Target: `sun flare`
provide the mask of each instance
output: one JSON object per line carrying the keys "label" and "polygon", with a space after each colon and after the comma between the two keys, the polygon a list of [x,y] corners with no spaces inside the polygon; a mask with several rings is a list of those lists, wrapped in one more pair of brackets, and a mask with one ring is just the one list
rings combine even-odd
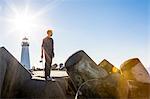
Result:
{"label": "sun flare", "polygon": [[6,28],[8,29],[9,27],[8,34],[8,35],[14,33],[17,35],[12,35],[18,38],[26,36],[33,37],[38,36],[35,34],[39,31],[46,29],[50,27],[52,27],[52,22],[51,20],[46,18],[49,11],[51,11],[50,14],[52,14],[52,9],[59,5],[62,1],[63,0],[53,0],[47,1],[49,2],[44,4],[46,5],[41,7],[33,6],[33,1],[26,1],[25,4],[21,5],[16,3],[16,4],[10,0],[10,2],[6,0],[5,3],[6,3],[8,7],[6,9],[6,15],[3,17],[2,17],[6,23]]}
{"label": "sun flare", "polygon": [[33,28],[36,26],[36,22],[35,18],[31,15],[23,14],[18,14],[12,19],[12,23],[15,29],[23,32],[28,32]]}

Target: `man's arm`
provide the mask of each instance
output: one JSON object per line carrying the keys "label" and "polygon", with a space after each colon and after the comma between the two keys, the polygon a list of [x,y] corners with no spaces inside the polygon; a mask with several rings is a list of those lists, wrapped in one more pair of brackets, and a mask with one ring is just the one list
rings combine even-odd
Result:
{"label": "man's arm", "polygon": [[53,58],[55,56],[54,51],[54,42],[52,38],[52,52]]}
{"label": "man's arm", "polygon": [[41,51],[41,58],[43,58],[43,47],[44,41],[42,42]]}
{"label": "man's arm", "polygon": [[41,58],[43,58],[43,47],[41,47]]}

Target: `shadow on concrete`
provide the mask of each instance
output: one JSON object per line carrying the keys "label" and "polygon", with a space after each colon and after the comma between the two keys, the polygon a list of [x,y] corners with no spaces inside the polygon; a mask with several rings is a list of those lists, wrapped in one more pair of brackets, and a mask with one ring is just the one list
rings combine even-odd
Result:
{"label": "shadow on concrete", "polygon": [[16,96],[19,97],[35,98],[66,98],[66,92],[65,94],[66,90],[66,83],[64,78],[59,78],[58,80],[57,78],[55,82],[51,81],[39,80],[29,80],[25,81],[23,85],[22,84],[20,91],[19,89],[20,93]]}
{"label": "shadow on concrete", "polygon": [[[42,80],[32,79],[31,73],[18,62],[16,58],[11,55],[4,47],[1,47],[0,50],[0,98],[62,98],[68,98],[68,96],[66,94],[67,82],[65,78],[55,78],[56,80],[55,82]],[[70,95],[69,98],[71,98]]]}

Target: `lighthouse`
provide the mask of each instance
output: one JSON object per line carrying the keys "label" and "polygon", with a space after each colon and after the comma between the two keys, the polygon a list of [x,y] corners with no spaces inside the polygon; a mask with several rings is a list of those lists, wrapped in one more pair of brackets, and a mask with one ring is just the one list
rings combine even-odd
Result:
{"label": "lighthouse", "polygon": [[22,44],[20,45],[22,45],[21,58],[21,63],[26,69],[30,69],[30,62],[29,49],[29,45],[28,38],[26,37],[22,39]]}

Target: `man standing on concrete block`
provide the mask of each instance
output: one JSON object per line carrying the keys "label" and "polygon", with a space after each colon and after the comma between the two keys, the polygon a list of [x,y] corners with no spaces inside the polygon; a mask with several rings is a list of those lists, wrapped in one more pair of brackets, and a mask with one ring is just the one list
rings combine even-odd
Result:
{"label": "man standing on concrete block", "polygon": [[44,38],[42,44],[41,53],[41,57],[43,60],[43,53],[44,51],[45,59],[45,70],[44,68],[45,72],[45,79],[48,80],[52,80],[52,78],[50,76],[51,68],[52,60],[54,56],[54,42],[52,38],[52,34],[53,34],[52,30],[48,30],[47,33],[47,37]]}

